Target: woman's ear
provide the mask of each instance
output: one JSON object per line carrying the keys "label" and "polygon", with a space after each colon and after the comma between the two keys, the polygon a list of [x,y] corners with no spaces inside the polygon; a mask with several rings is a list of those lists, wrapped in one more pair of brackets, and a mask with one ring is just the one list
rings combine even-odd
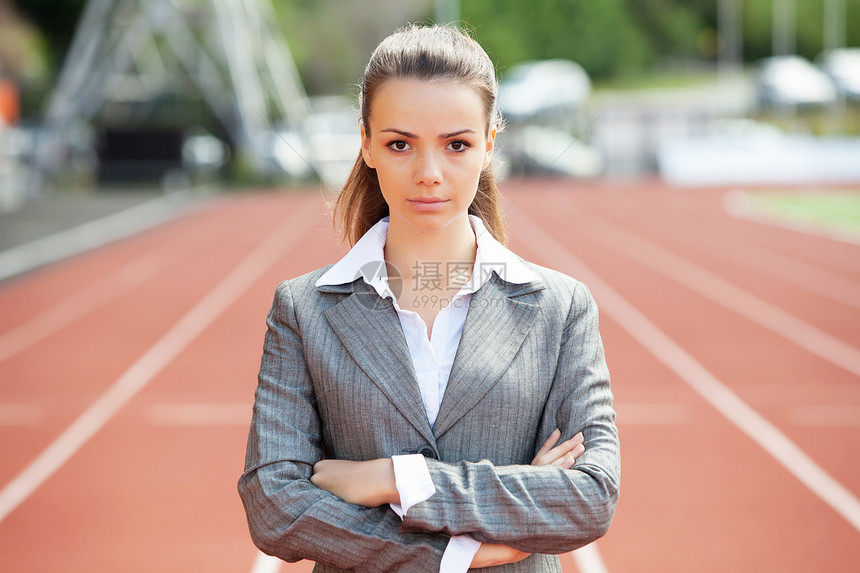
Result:
{"label": "woman's ear", "polygon": [[361,152],[365,163],[370,169],[375,169],[375,164],[370,149],[370,137],[366,130],[364,122],[360,122],[361,148]]}
{"label": "woman's ear", "polygon": [[496,133],[497,133],[496,129],[492,129],[489,134],[487,140],[483,165],[483,169],[487,168],[491,165],[493,156]]}

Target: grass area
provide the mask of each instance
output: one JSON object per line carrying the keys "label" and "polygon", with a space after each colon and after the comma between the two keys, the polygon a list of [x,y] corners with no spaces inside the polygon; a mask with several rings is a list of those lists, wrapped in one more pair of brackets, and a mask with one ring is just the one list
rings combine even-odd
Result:
{"label": "grass area", "polygon": [[783,219],[788,221],[830,230],[860,234],[860,189],[852,190],[817,190],[751,194],[749,198],[751,210],[760,214]]}
{"label": "grass area", "polygon": [[763,111],[757,114],[757,119],[773,124],[788,133],[809,133],[820,136],[826,136],[831,135],[857,137],[860,133],[860,103],[852,102],[845,105],[840,109],[822,109],[796,110],[780,113],[769,110]]}

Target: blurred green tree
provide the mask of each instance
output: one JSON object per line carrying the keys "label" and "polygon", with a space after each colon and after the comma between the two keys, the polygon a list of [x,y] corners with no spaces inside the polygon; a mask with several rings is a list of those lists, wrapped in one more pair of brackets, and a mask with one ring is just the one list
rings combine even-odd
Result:
{"label": "blurred green tree", "polygon": [[397,27],[416,21],[430,22],[433,6],[433,0],[376,0],[361,2],[354,2],[346,0],[272,0],[288,43],[309,94],[341,93],[346,87],[359,81],[368,58],[374,47]]}
{"label": "blurred green tree", "polygon": [[713,54],[702,52],[699,39],[708,26],[700,9],[678,0],[626,0],[626,6],[637,25],[646,36],[649,47],[657,59],[676,58],[696,58],[713,56]]}
{"label": "blurred green tree", "polygon": [[[492,0],[460,0],[460,19],[470,26],[502,71],[509,66],[527,60],[562,57],[581,63],[595,79],[608,78],[648,69],[653,64],[670,59],[714,59],[719,45],[717,12],[720,0]],[[358,79],[371,49],[393,29],[410,21],[430,21],[434,0],[272,0],[309,93],[340,92]],[[87,0],[11,0],[19,12],[45,34],[52,69],[58,69],[71,41],[79,17]],[[772,54],[773,0],[740,0],[743,13],[743,55],[747,62]],[[796,0],[797,52],[811,59],[823,49],[823,4],[828,0]],[[860,47],[860,26],[850,25],[860,21],[860,0],[845,0],[846,44]]]}
{"label": "blurred green tree", "polygon": [[[772,55],[772,33],[773,27],[772,0],[746,0],[744,4],[744,21],[745,27],[744,40],[747,62]],[[828,0],[795,0],[796,22],[796,53],[811,59],[823,50],[824,43],[824,3]],[[844,0],[845,10],[845,38],[847,46],[860,46],[860,26],[852,25],[860,21],[860,0]]]}
{"label": "blurred green tree", "polygon": [[[743,42],[744,58],[748,63],[772,54],[773,0],[737,0],[741,3],[743,15]],[[795,0],[796,20],[796,52],[810,60],[823,50],[824,43],[824,5],[829,0]],[[845,9],[843,24],[845,28],[845,42],[847,46],[860,46],[860,26],[852,25],[860,21],[860,0],[843,0]],[[718,24],[717,10],[720,0],[687,0],[683,3],[702,18],[704,25],[717,30]]]}
{"label": "blurred green tree", "polygon": [[49,65],[56,70],[62,63],[62,60],[73,38],[78,19],[86,3],[86,0],[12,0],[18,12],[40,29],[45,37],[50,58]]}
{"label": "blurred green tree", "polygon": [[567,58],[578,62],[594,77],[605,77],[641,69],[655,59],[656,55],[643,28],[638,26],[625,0],[536,0],[529,2],[514,0],[462,0],[461,15],[463,21],[474,28],[474,33],[504,74],[504,68],[525,60],[553,58]]}

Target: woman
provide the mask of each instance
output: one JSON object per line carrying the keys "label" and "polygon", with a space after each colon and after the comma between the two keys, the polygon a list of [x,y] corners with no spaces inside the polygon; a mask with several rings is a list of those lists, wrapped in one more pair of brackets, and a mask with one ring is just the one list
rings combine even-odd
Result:
{"label": "woman", "polygon": [[584,285],[560,273],[525,262],[503,247],[505,225],[490,164],[500,120],[495,101],[497,88],[492,62],[478,44],[454,27],[409,27],[384,40],[371,57],[361,87],[361,152],[334,211],[353,247],[340,262],[279,285],[270,313],[244,472],[238,484],[254,541],[264,552],[292,561],[306,558],[318,562],[315,571],[464,571],[470,567],[498,566],[498,571],[560,572],[557,555],[584,545],[605,534],[614,513],[619,489],[619,443],[594,301]]}

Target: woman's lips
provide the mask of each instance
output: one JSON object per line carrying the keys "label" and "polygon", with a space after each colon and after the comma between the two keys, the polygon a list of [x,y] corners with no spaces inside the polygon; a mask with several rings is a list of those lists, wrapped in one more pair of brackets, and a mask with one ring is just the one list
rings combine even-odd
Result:
{"label": "woman's lips", "polygon": [[443,207],[448,201],[448,200],[440,198],[426,198],[422,197],[422,198],[409,199],[408,201],[416,210],[423,211],[436,211]]}

